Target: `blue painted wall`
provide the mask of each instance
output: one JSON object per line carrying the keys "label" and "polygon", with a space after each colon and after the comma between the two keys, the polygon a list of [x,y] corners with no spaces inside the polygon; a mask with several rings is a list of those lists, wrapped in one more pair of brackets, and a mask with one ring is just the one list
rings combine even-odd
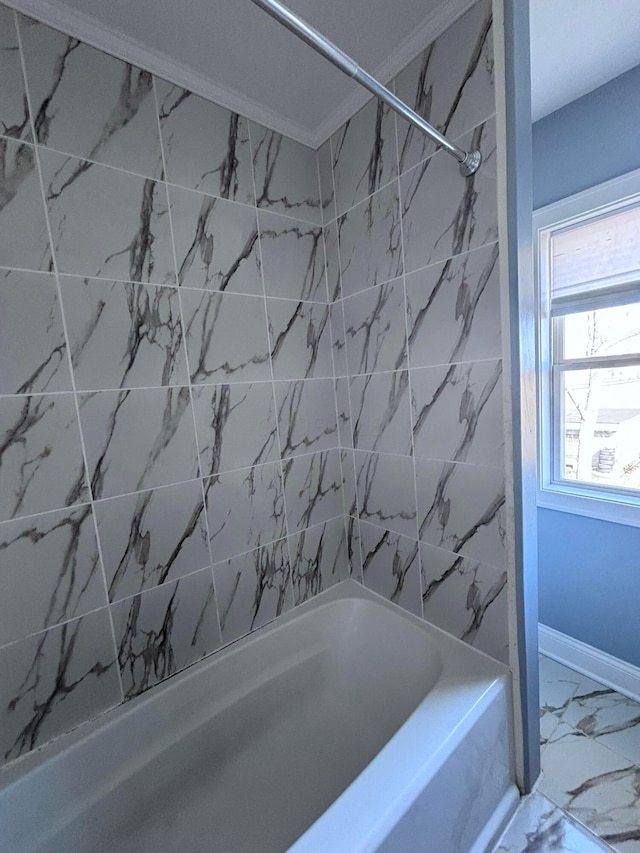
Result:
{"label": "blue painted wall", "polygon": [[534,209],[543,206],[633,170],[640,167],[640,65],[533,124],[533,187]]}
{"label": "blue painted wall", "polygon": [[539,508],[538,513],[539,557],[539,605],[541,622],[583,642],[640,667],[640,528]]}
{"label": "blue painted wall", "polygon": [[[539,616],[542,623],[640,667],[640,528],[628,526],[540,508],[538,514],[539,556]],[[540,207],[636,169],[640,168],[640,66],[533,124],[533,188],[534,208]]]}

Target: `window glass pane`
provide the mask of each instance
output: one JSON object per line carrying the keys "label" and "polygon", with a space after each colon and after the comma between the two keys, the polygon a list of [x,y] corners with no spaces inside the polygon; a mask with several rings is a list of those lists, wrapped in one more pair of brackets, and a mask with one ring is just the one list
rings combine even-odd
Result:
{"label": "window glass pane", "polygon": [[596,356],[621,355],[640,352],[640,302],[636,304],[607,308],[567,315],[555,322],[564,322],[564,359],[570,359]]}
{"label": "window glass pane", "polygon": [[636,277],[640,271],[640,206],[633,206],[554,233],[551,240],[552,276],[552,293],[557,295],[577,287],[581,290],[607,285],[607,279],[613,283],[621,278],[625,279]]}
{"label": "window glass pane", "polygon": [[561,392],[564,404],[560,439],[563,443],[561,457],[564,461],[564,477],[568,479],[629,489],[640,489],[640,364],[632,367],[573,371],[563,371],[561,377]]}

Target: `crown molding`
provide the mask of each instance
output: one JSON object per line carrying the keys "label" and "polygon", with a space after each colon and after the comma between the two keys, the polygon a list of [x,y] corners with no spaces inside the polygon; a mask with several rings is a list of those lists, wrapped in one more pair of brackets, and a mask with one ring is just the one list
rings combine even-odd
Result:
{"label": "crown molding", "polygon": [[[138,40],[85,14],[72,9],[60,0],[1,0],[15,10],[141,68],[297,141],[316,149],[373,97],[361,87],[354,87],[349,95],[315,128],[309,128],[284,117],[231,87],[223,86],[176,60],[143,44]],[[478,0],[446,0],[433,12],[372,72],[381,83],[387,83],[436,38],[468,10]]]}
{"label": "crown molding", "polygon": [[[432,42],[474,5],[479,0],[447,0],[435,10],[408,36],[400,44],[389,56],[386,60],[370,72],[381,84],[386,85]],[[321,122],[314,132],[314,147],[318,147],[323,143],[373,97],[367,90],[357,87],[332,113]]]}
{"label": "crown molding", "polygon": [[81,41],[139,67],[245,117],[315,149],[317,134],[307,128],[292,121],[232,88],[219,85],[211,79],[120,31],[94,19],[90,16],[71,9],[61,0],[1,0],[5,4],[15,10],[76,38]]}

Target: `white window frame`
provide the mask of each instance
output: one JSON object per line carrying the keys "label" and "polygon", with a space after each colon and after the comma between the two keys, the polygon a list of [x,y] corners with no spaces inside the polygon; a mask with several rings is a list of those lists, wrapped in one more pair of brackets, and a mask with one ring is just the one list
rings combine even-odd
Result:
{"label": "white window frame", "polygon": [[533,218],[534,233],[533,238],[536,291],[538,310],[537,337],[538,389],[538,475],[537,504],[542,507],[640,527],[640,497],[634,492],[564,480],[560,482],[556,480],[555,473],[558,469],[558,459],[554,459],[553,419],[558,417],[559,401],[554,402],[551,357],[551,348],[554,331],[550,309],[550,288],[548,264],[550,232],[566,225],[590,219],[596,214],[612,212],[624,205],[640,199],[640,169],[534,211]]}

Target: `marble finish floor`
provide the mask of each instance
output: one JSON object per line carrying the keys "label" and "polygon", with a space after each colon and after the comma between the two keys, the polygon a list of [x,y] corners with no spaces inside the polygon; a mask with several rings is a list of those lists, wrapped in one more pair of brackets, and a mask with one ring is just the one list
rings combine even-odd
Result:
{"label": "marble finish floor", "polygon": [[640,853],[640,704],[548,658],[540,656],[540,709],[542,774],[535,792],[522,803],[503,837],[495,849],[495,853],[544,853],[549,850],[564,853],[590,853],[605,850],[621,853]]}
{"label": "marble finish floor", "polygon": [[493,853],[553,853],[601,853],[605,851],[611,852],[611,848],[595,836],[569,818],[565,812],[540,793],[535,792],[522,801],[506,831]]}

